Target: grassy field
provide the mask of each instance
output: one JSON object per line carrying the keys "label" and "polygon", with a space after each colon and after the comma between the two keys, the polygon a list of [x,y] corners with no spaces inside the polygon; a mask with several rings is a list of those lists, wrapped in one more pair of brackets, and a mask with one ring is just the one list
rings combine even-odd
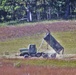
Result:
{"label": "grassy field", "polygon": [[52,21],[48,20],[50,21],[47,20],[45,21],[33,22],[27,22],[23,21],[21,22],[13,21],[1,23],[0,24],[1,28],[3,26],[8,26],[12,25],[17,26],[23,26],[26,25],[24,26],[31,25],[42,24],[49,23],[53,23],[61,21],[64,21],[62,20],[50,20]]}
{"label": "grassy field", "polygon": [[10,62],[8,63],[13,63],[14,64],[15,63],[19,65],[25,64],[24,65],[37,66],[42,66],[55,67],[74,67],[72,68],[76,67],[76,60],[66,60],[52,59],[29,59],[31,60],[27,59],[4,59],[0,61],[7,63]]}
{"label": "grassy field", "polygon": [[[10,58],[11,54],[14,54],[14,52],[19,52],[19,49],[22,48],[27,48],[29,44],[36,44],[37,50],[42,51],[48,50],[47,49],[47,44],[44,40],[44,42],[41,48],[39,50],[39,47],[41,43],[43,38],[46,34],[45,30],[43,30],[45,26],[46,27],[50,30],[51,33],[55,38],[64,48],[64,54],[76,54],[76,21],[63,21],[59,22],[57,21],[53,22],[55,21],[49,22],[51,21],[44,21],[46,22],[32,23],[26,23],[15,26],[14,24],[14,26],[4,25],[6,24],[2,25],[0,24],[1,28],[0,26],[0,55],[2,55],[2,58],[0,58],[0,74],[3,75],[73,75],[71,74],[76,75],[76,56],[70,57],[63,57],[63,59],[52,59],[44,58],[46,59],[42,58],[26,58],[22,59],[14,58]],[[7,55],[5,56],[2,54],[6,53]],[[53,49],[50,47],[49,45],[49,49]],[[6,56],[9,56],[9,58],[6,58]],[[30,35],[25,35],[28,34]],[[9,52],[10,54],[7,53]],[[24,35],[21,35],[22,34]]]}
{"label": "grassy field", "polygon": [[[29,44],[36,44],[37,47],[37,50],[39,47],[40,46],[42,40],[45,34],[45,33],[39,33],[41,31],[43,30],[43,25],[44,27],[48,26],[50,28],[50,30],[52,30],[52,35],[57,39],[57,41],[59,41],[59,42],[64,48],[65,49],[65,53],[67,54],[68,52],[69,54],[75,54],[76,53],[76,23],[75,23],[76,21],[74,20],[73,21],[45,21],[45,22],[43,21],[43,22],[36,22],[36,23],[25,23],[24,24],[22,23],[22,24],[19,24],[19,26],[21,26],[22,27],[22,29],[21,28],[18,29],[17,27],[18,25],[16,26],[14,30],[14,27],[7,27],[7,26],[10,26],[8,24],[5,25],[5,23],[2,24],[2,25],[0,24],[0,26],[2,26],[3,25],[4,26],[4,29],[0,30],[0,38],[2,35],[4,38],[6,37],[7,39],[8,37],[14,37],[14,38],[11,38],[7,40],[0,41],[0,54],[2,54],[3,52],[19,52],[19,50],[20,48],[25,48],[25,47],[27,48]],[[15,38],[14,36],[16,35],[17,36],[16,34],[18,34],[18,32],[20,32],[18,36],[19,36],[20,34],[23,34],[26,33],[27,34],[29,32],[30,35],[32,33],[32,35],[29,36],[22,36],[18,38],[18,37]],[[47,46],[46,42],[44,42],[40,50],[40,52],[41,50],[46,50]],[[28,27],[26,28],[27,25],[29,26],[29,25],[35,25],[35,26],[33,26],[32,28]],[[33,32],[35,32],[36,31],[36,33],[33,34]],[[23,27],[22,26],[24,26],[25,25],[25,28]],[[2,27],[0,27],[1,29]],[[38,29],[38,27],[40,28]],[[4,30],[3,32],[2,30]],[[7,30],[9,30],[8,32]],[[27,30],[29,30],[28,32]],[[15,31],[17,32],[15,33]],[[29,29],[26,29],[29,28]],[[31,29],[31,32],[30,29]],[[56,28],[55,27],[56,26]],[[34,27],[34,29],[33,28]],[[42,29],[41,28],[42,27]],[[33,31],[32,30],[33,29]],[[34,30],[34,29],[36,29]],[[64,30],[62,31],[62,30]],[[73,30],[71,31],[71,30]],[[24,32],[22,33],[22,32]],[[36,34],[36,33],[38,33]],[[10,34],[8,35],[8,34]],[[52,23],[53,23],[53,24]],[[14,25],[15,26],[15,25]],[[5,28],[6,27],[6,28]],[[7,28],[7,29],[6,29]],[[17,28],[17,29],[16,29]],[[23,28],[24,28],[24,29]],[[21,30],[20,29],[21,29]],[[40,30],[39,29],[40,29]],[[73,29],[74,29],[74,30]],[[17,31],[16,30],[17,30]],[[25,30],[26,30],[26,31]],[[37,31],[36,31],[37,30]],[[39,31],[38,30],[39,30]],[[60,30],[60,31],[59,31]],[[7,36],[7,37],[6,36]]]}
{"label": "grassy field", "polygon": [[[0,41],[0,53],[7,52],[19,52],[19,48],[27,48],[29,44],[36,44],[37,48],[38,49],[45,34],[36,34],[36,35],[19,38],[17,38],[10,40],[12,39],[4,41]],[[54,32],[56,33],[52,33],[52,34],[60,43],[64,48],[65,49],[65,53],[74,54],[76,53],[76,32]],[[40,51],[44,49],[44,51],[47,47],[47,44],[44,40],[44,42],[40,50]]]}

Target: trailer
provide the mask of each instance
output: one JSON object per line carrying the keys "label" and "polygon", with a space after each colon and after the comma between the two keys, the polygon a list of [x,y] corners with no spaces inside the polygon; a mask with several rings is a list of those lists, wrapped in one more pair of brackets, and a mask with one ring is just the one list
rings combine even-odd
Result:
{"label": "trailer", "polygon": [[64,53],[64,47],[51,35],[49,31],[45,36],[44,39],[50,47],[53,47],[51,48],[55,51],[53,52],[50,51],[45,53],[44,57],[52,58],[56,58],[57,55],[63,55]]}

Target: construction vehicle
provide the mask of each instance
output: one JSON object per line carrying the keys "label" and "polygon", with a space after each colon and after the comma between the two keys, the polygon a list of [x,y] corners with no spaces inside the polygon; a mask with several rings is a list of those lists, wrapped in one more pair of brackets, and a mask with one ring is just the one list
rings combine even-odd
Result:
{"label": "construction vehicle", "polygon": [[24,56],[25,58],[28,57],[38,57],[42,56],[42,52],[37,52],[36,45],[32,44],[31,44],[27,47],[29,48],[21,48],[20,51],[21,52],[20,56]]}
{"label": "construction vehicle", "polygon": [[20,56],[24,56],[25,58],[28,57],[38,57],[42,56],[44,58],[49,58],[47,57],[56,58],[56,54],[60,54],[61,50],[63,55],[64,51],[64,49],[60,44],[50,33],[51,32],[48,32],[43,39],[47,42],[47,44],[51,46],[54,50],[55,52],[54,53],[42,52],[37,52],[37,50],[36,45],[32,45],[31,43],[28,47],[29,48],[21,48],[20,51]]}
{"label": "construction vehicle", "polygon": [[53,52],[53,53],[49,51],[50,52],[45,53],[43,56],[45,57],[56,58],[57,53],[59,55],[63,54],[62,55],[64,54],[64,49],[60,44],[50,33],[49,31],[44,38],[44,39],[47,43],[47,44],[51,46],[55,52]]}

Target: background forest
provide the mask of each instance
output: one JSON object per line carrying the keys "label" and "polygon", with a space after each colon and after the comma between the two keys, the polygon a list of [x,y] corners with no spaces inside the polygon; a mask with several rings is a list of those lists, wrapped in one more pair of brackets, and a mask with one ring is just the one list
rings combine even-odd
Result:
{"label": "background forest", "polygon": [[30,22],[31,21],[39,21],[44,20],[59,19],[76,19],[76,4],[75,6],[76,0],[0,0],[0,22],[11,21],[15,20],[16,22],[16,20],[19,21],[23,20],[26,21]]}

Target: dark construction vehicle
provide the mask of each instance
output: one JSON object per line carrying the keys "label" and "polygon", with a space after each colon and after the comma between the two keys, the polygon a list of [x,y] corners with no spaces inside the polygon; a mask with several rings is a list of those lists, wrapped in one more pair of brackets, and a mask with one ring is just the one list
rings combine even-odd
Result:
{"label": "dark construction vehicle", "polygon": [[49,53],[41,52],[37,52],[37,50],[36,45],[32,44],[34,45],[31,44],[27,47],[29,48],[21,48],[20,51],[20,56],[24,56],[25,58],[28,57],[40,57],[41,56],[45,58],[48,57],[54,58],[52,57],[56,58],[56,54],[60,54],[61,51],[63,55],[64,51],[64,49],[60,44],[50,33],[49,31],[44,38],[45,41],[52,47],[55,52],[56,53],[50,54],[50,55],[49,57]]}
{"label": "dark construction vehicle", "polygon": [[32,44],[34,45],[31,44],[27,47],[29,48],[21,48],[20,51],[21,52],[20,56],[24,56],[25,58],[28,57],[38,57],[42,56],[43,53],[41,52],[37,52],[36,45]]}

